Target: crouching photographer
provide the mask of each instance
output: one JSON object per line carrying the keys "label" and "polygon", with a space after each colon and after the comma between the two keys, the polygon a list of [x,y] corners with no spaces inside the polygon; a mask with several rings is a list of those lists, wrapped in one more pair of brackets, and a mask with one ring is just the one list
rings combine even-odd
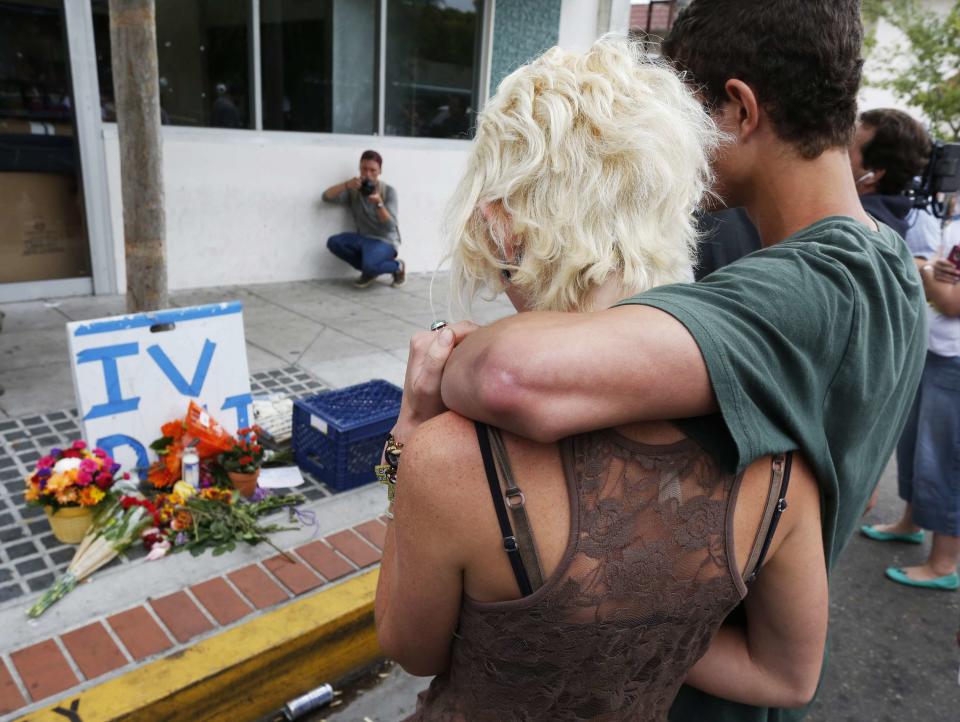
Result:
{"label": "crouching photographer", "polygon": [[360,156],[360,175],[326,189],[322,197],[325,202],[349,206],[357,231],[337,234],[328,239],[327,246],[332,253],[362,273],[354,283],[355,287],[366,288],[381,274],[393,274],[392,286],[396,287],[405,284],[405,263],[397,257],[400,240],[397,219],[397,194],[395,189],[380,180],[382,157],[376,151],[367,150]]}

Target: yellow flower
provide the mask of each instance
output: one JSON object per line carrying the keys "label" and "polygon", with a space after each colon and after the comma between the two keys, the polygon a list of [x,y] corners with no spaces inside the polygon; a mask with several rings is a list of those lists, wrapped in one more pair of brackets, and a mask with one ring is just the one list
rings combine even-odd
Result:
{"label": "yellow flower", "polygon": [[93,485],[83,488],[80,494],[80,503],[84,506],[94,506],[100,502],[105,496],[105,492]]}
{"label": "yellow flower", "polygon": [[25,500],[29,502],[36,501],[39,499],[39,490],[35,487],[33,485],[29,485],[25,493]]}
{"label": "yellow flower", "polygon": [[71,485],[71,481],[63,473],[53,473],[47,482],[46,489],[48,493],[56,493],[66,488]]}
{"label": "yellow flower", "polygon": [[182,502],[196,494],[196,490],[192,486],[182,481],[179,481],[174,484],[173,489],[174,494],[178,496],[182,500],[178,503],[184,503]]}

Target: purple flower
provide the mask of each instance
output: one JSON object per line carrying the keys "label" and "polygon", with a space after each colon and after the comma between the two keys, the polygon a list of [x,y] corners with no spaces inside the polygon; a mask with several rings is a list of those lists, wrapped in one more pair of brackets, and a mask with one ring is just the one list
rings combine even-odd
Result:
{"label": "purple flower", "polygon": [[50,456],[55,458],[59,457],[63,453],[61,448],[54,448],[52,450],[51,448]]}
{"label": "purple flower", "polygon": [[186,543],[188,539],[187,535],[182,532],[178,532],[174,540],[174,546],[180,546]]}
{"label": "purple flower", "polygon": [[40,479],[48,479],[52,474],[52,468],[43,468],[36,470],[36,476]]}
{"label": "purple flower", "polygon": [[112,475],[117,473],[121,467],[119,463],[114,463],[110,466],[110,471],[108,472]]}
{"label": "purple flower", "polygon": [[254,492],[248,500],[251,503],[259,502],[265,499],[265,498],[271,494],[268,490],[258,486]]}

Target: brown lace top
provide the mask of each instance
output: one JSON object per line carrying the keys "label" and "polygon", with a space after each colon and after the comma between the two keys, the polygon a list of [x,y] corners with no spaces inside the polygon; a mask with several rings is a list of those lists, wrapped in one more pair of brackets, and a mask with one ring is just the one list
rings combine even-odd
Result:
{"label": "brown lace top", "polygon": [[566,553],[555,571],[534,594],[511,602],[479,603],[465,596],[448,671],[434,679],[409,720],[482,721],[533,720],[663,720],[690,667],[703,655],[721,622],[746,593],[732,548],[732,509],[739,478],[720,473],[710,457],[690,439],[663,446],[640,445],[610,430],[577,436],[560,443],[571,505],[571,529]]}

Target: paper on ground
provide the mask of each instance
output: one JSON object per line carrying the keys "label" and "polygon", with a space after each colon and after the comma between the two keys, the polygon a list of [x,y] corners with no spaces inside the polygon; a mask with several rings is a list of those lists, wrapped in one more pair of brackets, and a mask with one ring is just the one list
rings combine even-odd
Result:
{"label": "paper on ground", "polygon": [[294,466],[289,466],[285,467],[278,467],[262,468],[258,481],[259,486],[265,488],[290,488],[302,485],[304,483],[304,479],[298,467]]}

